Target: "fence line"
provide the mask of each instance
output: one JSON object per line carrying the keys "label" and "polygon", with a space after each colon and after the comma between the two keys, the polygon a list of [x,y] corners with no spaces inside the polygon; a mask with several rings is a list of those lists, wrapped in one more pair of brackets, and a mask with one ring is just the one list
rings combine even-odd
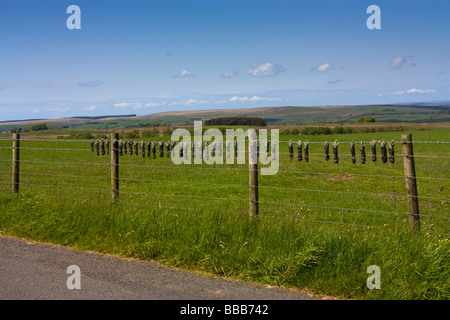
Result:
{"label": "fence line", "polygon": [[[126,205],[141,205],[190,211],[209,202],[224,207],[224,211],[262,217],[277,217],[284,216],[311,222],[378,227],[382,223],[387,224],[395,217],[408,218],[410,229],[414,231],[434,229],[435,233],[450,235],[450,217],[447,190],[449,153],[447,149],[441,154],[414,154],[404,148],[406,144],[447,146],[450,142],[444,141],[413,141],[411,136],[402,136],[402,141],[395,141],[392,150],[388,150],[388,143],[382,145],[379,140],[365,141],[365,164],[361,162],[364,154],[342,145],[350,142],[327,143],[319,141],[298,143],[293,141],[277,141],[277,146],[280,168],[276,176],[259,176],[261,168],[257,165],[235,163],[219,165],[191,164],[174,165],[171,161],[173,144],[166,149],[167,141],[162,142],[162,157],[160,153],[160,141],[155,141],[155,151],[151,150],[151,157],[147,155],[149,141],[133,141],[133,154],[120,155],[118,134],[102,141],[78,140],[22,139],[17,134],[11,139],[0,139],[0,193],[6,193],[9,184],[13,193],[19,193],[19,186],[26,191],[37,192],[45,196],[79,200],[96,198],[100,201],[111,201]],[[304,150],[297,150],[306,143],[320,148],[322,152],[308,152],[309,158],[306,162]],[[264,144],[260,143],[259,156],[265,156]],[[220,150],[222,158],[226,156],[223,140]],[[418,162],[422,169],[418,176],[414,170]],[[192,160],[191,145],[185,151]],[[231,143],[231,156],[235,157],[234,143]],[[249,150],[245,149],[245,156],[250,155]],[[352,153],[339,153],[348,149]],[[353,145],[358,149],[360,141]],[[403,164],[395,159],[403,158]],[[414,180],[416,191],[411,185]]]}

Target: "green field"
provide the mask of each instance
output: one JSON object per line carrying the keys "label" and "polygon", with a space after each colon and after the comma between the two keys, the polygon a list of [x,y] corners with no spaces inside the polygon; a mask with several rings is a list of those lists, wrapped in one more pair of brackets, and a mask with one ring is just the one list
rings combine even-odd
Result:
{"label": "green field", "polygon": [[[120,203],[111,203],[110,157],[91,153],[89,141],[49,140],[21,140],[21,158],[20,195],[11,195],[11,140],[0,140],[0,233],[62,244],[77,248],[159,261],[169,265],[252,281],[310,290],[314,292],[348,298],[379,299],[450,299],[449,242],[450,230],[449,173],[450,143],[450,134],[450,130],[412,131],[413,136],[421,220],[421,233],[413,234],[409,231],[407,199],[399,132],[344,134],[336,136],[280,136],[280,168],[278,174],[271,176],[259,176],[259,217],[249,218],[249,187],[248,164],[220,165],[175,165],[166,156],[156,159],[128,154],[120,157]],[[379,142],[376,163],[371,160],[370,143],[371,139],[395,141],[395,163],[382,163]],[[295,147],[293,161],[288,157],[288,139],[309,141],[310,162],[298,161]],[[368,265],[379,265],[382,271],[382,290],[368,290],[366,286]],[[356,146],[356,164],[352,164],[348,143],[352,140],[366,142],[367,164],[361,164],[358,142]],[[329,161],[324,160],[323,141],[333,142],[337,138],[339,142],[339,163],[333,163],[332,147]],[[149,139],[168,141],[170,136]]]}

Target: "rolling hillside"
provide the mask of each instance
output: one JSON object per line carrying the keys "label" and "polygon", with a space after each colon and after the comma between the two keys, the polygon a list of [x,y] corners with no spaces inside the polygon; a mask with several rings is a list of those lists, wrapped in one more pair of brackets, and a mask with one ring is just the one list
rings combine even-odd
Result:
{"label": "rolling hillside", "polygon": [[290,106],[282,107],[271,107],[240,109],[228,109],[181,111],[172,111],[141,116],[128,115],[124,116],[80,117],[46,120],[41,119],[36,120],[0,122],[0,131],[7,131],[13,128],[20,127],[25,128],[33,124],[42,123],[55,127],[75,129],[122,129],[142,126],[149,122],[159,122],[165,125],[192,125],[194,120],[207,120],[220,117],[257,117],[264,118],[268,124],[322,124],[329,123],[333,124],[354,123],[359,117],[371,116],[382,122],[408,122],[429,123],[450,121],[450,103],[445,103],[382,105],[346,106],[325,106],[303,107]]}

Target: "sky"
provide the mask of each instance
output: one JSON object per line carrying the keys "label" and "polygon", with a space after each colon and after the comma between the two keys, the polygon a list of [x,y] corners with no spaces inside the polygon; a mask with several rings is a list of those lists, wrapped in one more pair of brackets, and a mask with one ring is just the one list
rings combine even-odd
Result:
{"label": "sky", "polygon": [[[370,0],[225,0],[70,0],[0,0],[0,121],[87,116],[134,114],[141,115],[167,111],[242,108],[273,106],[360,105],[450,100],[450,0]],[[380,29],[369,29],[366,21],[374,22],[374,11],[366,12],[370,5],[378,5]],[[80,8],[79,29],[69,29],[74,12],[66,10],[73,4]]]}

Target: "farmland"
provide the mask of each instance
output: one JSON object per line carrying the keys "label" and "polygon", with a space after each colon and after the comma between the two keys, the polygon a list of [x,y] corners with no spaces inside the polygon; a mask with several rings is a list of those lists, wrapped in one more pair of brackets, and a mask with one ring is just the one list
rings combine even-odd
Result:
{"label": "farmland", "polygon": [[[120,202],[111,203],[110,155],[98,156],[90,151],[89,140],[71,140],[24,136],[21,145],[20,194],[11,195],[11,136],[4,136],[0,143],[0,233],[129,257],[158,261],[164,264],[243,280],[310,290],[316,293],[348,298],[381,299],[449,299],[449,261],[450,205],[448,198],[450,175],[448,168],[449,146],[450,136],[449,129],[409,131],[413,134],[421,218],[421,233],[411,233],[409,229],[407,200],[400,138],[401,132],[362,132],[329,136],[317,135],[280,135],[280,171],[274,176],[259,176],[259,217],[249,218],[249,179],[248,164],[218,165],[174,165],[169,157],[145,157],[127,154],[120,157]],[[371,160],[369,141],[396,141],[394,163]],[[309,141],[310,161],[290,159],[287,142]],[[371,265],[379,265],[382,271],[382,290],[368,290],[366,286],[366,268]],[[339,163],[323,160],[323,141],[339,141]],[[358,152],[355,165],[351,161],[348,143],[366,141],[367,160],[363,165]],[[169,141],[169,135],[136,140]]]}

